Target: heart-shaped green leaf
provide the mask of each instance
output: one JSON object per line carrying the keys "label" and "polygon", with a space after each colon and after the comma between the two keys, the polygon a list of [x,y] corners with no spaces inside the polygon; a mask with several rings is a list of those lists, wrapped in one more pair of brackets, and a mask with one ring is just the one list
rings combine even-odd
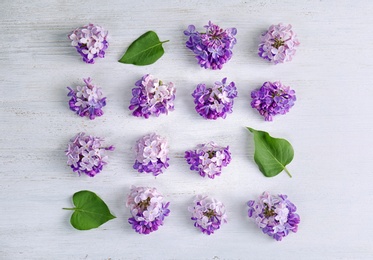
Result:
{"label": "heart-shaped green leaf", "polygon": [[130,45],[125,53],[119,61],[119,62],[129,64],[140,65],[140,66],[153,64],[155,62],[164,54],[164,50],[162,46],[163,43],[168,42],[168,40],[160,42],[158,35],[153,31],[148,31],[137,39]]}
{"label": "heart-shaped green leaf", "polygon": [[76,208],[63,208],[69,210],[75,210],[71,217],[70,221],[73,227],[79,230],[87,230],[99,227],[106,222],[117,217],[111,214],[109,209],[105,202],[94,193],[90,191],[85,190],[77,192],[73,196],[73,202]]}
{"label": "heart-shaped green leaf", "polygon": [[286,167],[292,160],[294,156],[294,151],[292,146],[287,140],[279,138],[275,138],[271,137],[268,133],[263,131],[259,131],[249,127],[247,127],[249,131],[253,133],[254,137],[255,148],[254,159],[260,170],[266,177],[273,177],[277,175],[284,170],[291,177],[292,177]]}

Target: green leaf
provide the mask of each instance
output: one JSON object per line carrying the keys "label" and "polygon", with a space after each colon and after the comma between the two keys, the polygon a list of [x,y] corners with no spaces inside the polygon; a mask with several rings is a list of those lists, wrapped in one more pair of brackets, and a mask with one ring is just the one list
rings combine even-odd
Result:
{"label": "green leaf", "polygon": [[130,45],[125,53],[119,61],[119,62],[129,64],[140,65],[140,66],[153,64],[155,62],[164,54],[164,50],[162,46],[163,43],[168,42],[168,40],[160,42],[158,35],[153,31],[148,31],[137,39]]}
{"label": "green leaf", "polygon": [[271,137],[268,133],[263,131],[259,131],[249,127],[247,127],[250,132],[253,133],[254,137],[255,148],[254,159],[260,170],[266,177],[273,177],[277,175],[284,170],[291,177],[292,177],[286,167],[293,159],[294,155],[294,151],[292,146],[287,140],[279,138],[275,138]]}
{"label": "green leaf", "polygon": [[90,191],[85,190],[77,192],[73,196],[73,202],[76,208],[62,208],[68,210],[75,210],[71,217],[70,222],[75,229],[82,230],[87,230],[99,227],[100,226],[110,220],[116,218],[116,217],[111,214],[109,209],[105,202],[94,193]]}

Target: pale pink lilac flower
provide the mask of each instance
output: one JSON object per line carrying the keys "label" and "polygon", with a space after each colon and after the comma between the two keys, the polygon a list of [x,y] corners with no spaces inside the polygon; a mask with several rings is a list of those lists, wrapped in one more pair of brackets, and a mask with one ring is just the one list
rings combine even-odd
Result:
{"label": "pale pink lilac flower", "polygon": [[89,24],[82,27],[78,28],[71,32],[68,36],[71,41],[71,45],[75,47],[78,53],[83,57],[83,61],[87,63],[91,64],[95,63],[95,58],[104,58],[105,54],[105,50],[108,48],[109,44],[107,40],[108,33],[109,32],[99,25]]}
{"label": "pale pink lilac flower", "polygon": [[277,25],[271,25],[267,31],[261,35],[261,41],[259,45],[259,51],[258,55],[264,59],[268,60],[275,64],[291,61],[296,52],[296,50],[300,43],[299,42],[296,35],[292,30],[292,26],[281,23]]}
{"label": "pale pink lilac flower", "polygon": [[145,187],[138,187],[132,186],[130,192],[127,197],[126,205],[130,210],[132,217],[128,219],[129,224],[131,224],[133,229],[140,234],[148,234],[151,232],[158,230],[159,226],[163,225],[164,218],[169,215],[170,211],[168,208],[170,202],[164,202],[163,196],[155,188]]}
{"label": "pale pink lilac flower", "polygon": [[167,139],[159,135],[152,133],[141,137],[136,143],[135,149],[136,159],[133,168],[137,170],[141,173],[144,172],[149,173],[153,173],[154,177],[160,174],[169,166],[168,160],[169,162],[168,152],[169,154],[169,147]]}
{"label": "pale pink lilac flower", "polygon": [[90,78],[86,78],[88,79],[83,79],[86,85],[81,86],[77,86],[75,90],[70,87],[67,87],[69,90],[68,96],[71,97],[69,101],[69,106],[71,110],[75,112],[82,117],[86,116],[92,120],[97,117],[102,116],[104,112],[103,112],[102,108],[106,105],[106,97],[104,97],[101,88],[93,85]]}
{"label": "pale pink lilac flower", "polygon": [[256,201],[252,200],[248,201],[247,205],[249,205],[248,216],[253,219],[258,227],[266,234],[278,241],[280,241],[291,232],[296,233],[298,229],[298,225],[300,222],[300,218],[296,211],[296,207],[293,203],[288,200],[286,195],[272,195],[268,192],[264,192]]}
{"label": "pale pink lilac flower", "polygon": [[214,233],[223,223],[227,223],[227,218],[226,211],[225,207],[223,203],[213,198],[206,195],[197,195],[194,200],[192,205],[188,207],[188,210],[191,214],[191,218],[194,222],[194,226],[200,229],[202,233],[209,235]]}
{"label": "pale pink lilac flower", "polygon": [[70,140],[66,153],[68,159],[67,163],[73,170],[73,171],[78,173],[79,175],[83,173],[91,177],[93,177],[97,174],[102,170],[104,165],[107,164],[108,156],[106,155],[106,151],[113,151],[115,146],[103,147],[104,138],[96,137],[90,135],[86,135],[81,132],[76,135],[75,137]]}

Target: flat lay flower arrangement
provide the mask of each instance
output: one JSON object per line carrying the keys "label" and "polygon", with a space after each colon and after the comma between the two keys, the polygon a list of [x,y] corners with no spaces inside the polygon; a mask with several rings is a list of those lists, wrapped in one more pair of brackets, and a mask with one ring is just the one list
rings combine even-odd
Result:
{"label": "flat lay flower arrangement", "polygon": [[[187,38],[185,47],[191,51],[202,69],[221,70],[225,64],[231,60],[236,43],[237,28],[224,29],[209,21],[200,33],[194,25],[189,25],[184,34]],[[295,205],[284,194],[274,195],[266,191],[257,198],[247,201],[247,215],[263,232],[279,242],[290,233],[297,232],[300,219]],[[143,118],[166,116],[175,109],[174,101],[177,97],[176,84],[151,74],[145,74],[134,83],[128,108],[134,117]],[[158,230],[172,213],[172,206],[155,187],[138,187],[132,186],[127,197],[122,203],[129,209],[131,216],[127,221],[134,231],[140,234],[148,234]],[[104,138],[80,133],[70,139],[66,150],[67,164],[73,172],[93,177],[102,172],[109,161],[108,155],[115,150],[114,146],[105,144]],[[199,83],[189,97],[194,101],[196,113],[206,120],[223,120],[233,112],[234,99],[240,95],[235,84],[226,77],[213,82]],[[268,132],[246,127],[253,136],[253,142],[255,147],[254,160],[262,174],[267,177],[273,177],[284,171],[292,177],[286,166],[294,159],[294,149],[288,140],[271,136]],[[228,144],[217,144],[212,139],[207,142],[193,146],[185,152],[185,163],[189,165],[190,172],[207,179],[213,179],[220,176],[233,158]],[[142,136],[133,144],[134,170],[141,174],[161,175],[166,171],[170,163],[168,138],[151,131],[148,135]],[[287,114],[296,102],[295,90],[279,81],[267,81],[259,88],[251,91],[251,106],[267,121],[272,121],[275,116]],[[290,25],[280,24],[269,27],[260,37],[258,48],[258,56],[270,63],[277,64],[291,61],[300,43]],[[79,230],[88,230],[99,226],[115,218],[104,201],[92,191],[82,190],[73,195],[74,208],[63,208],[73,211],[70,221],[73,227]],[[206,194],[197,194],[188,208],[185,209],[195,227],[203,233],[208,235],[213,234],[229,221],[224,203]],[[109,101],[104,95],[104,90],[90,78],[85,78],[80,86],[68,86],[69,108],[79,116],[93,120],[104,115],[104,108]],[[109,47],[108,36],[109,32],[100,26],[91,24],[73,30],[68,36],[72,45],[81,56],[83,61],[88,64],[94,64],[97,59],[105,57],[105,52]],[[135,40],[120,59],[121,63],[143,66],[155,63],[164,53],[163,44],[169,40],[161,41],[155,31],[148,31]]]}

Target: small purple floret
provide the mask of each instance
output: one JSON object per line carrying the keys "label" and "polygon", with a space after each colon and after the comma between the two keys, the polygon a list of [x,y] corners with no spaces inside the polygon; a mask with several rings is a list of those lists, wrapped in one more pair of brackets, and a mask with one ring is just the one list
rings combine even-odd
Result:
{"label": "small purple floret", "polygon": [[197,195],[194,200],[192,205],[188,207],[188,210],[191,214],[191,218],[194,222],[194,226],[200,229],[202,233],[209,235],[214,233],[217,229],[218,230],[223,223],[227,223],[227,217],[225,207],[223,203],[215,199],[208,196],[202,195]]}
{"label": "small purple floret", "polygon": [[209,68],[214,70],[218,69],[222,69],[223,65],[231,59],[232,55],[232,50],[237,41],[235,36],[237,32],[236,28],[231,28],[224,30],[218,26],[209,21],[208,25],[204,26],[207,32],[203,33],[200,33],[196,30],[194,25],[189,25],[187,30],[184,31],[184,34],[189,37],[186,43],[186,47],[194,53],[199,65],[207,70]]}
{"label": "small purple floret", "polygon": [[257,109],[261,115],[265,118],[265,121],[272,121],[274,116],[278,114],[285,114],[289,112],[290,108],[294,106],[296,99],[295,91],[291,89],[287,86],[282,85],[282,83],[278,81],[279,82],[265,82],[262,87],[258,89],[251,92],[252,101],[251,104],[252,108]]}
{"label": "small purple floret", "polygon": [[102,27],[97,25],[90,24],[76,29],[67,36],[72,41],[71,45],[75,47],[78,53],[83,57],[83,61],[89,64],[95,64],[95,58],[104,58],[105,54],[105,50],[108,48],[109,44],[107,40],[108,32]]}
{"label": "small purple floret", "polygon": [[126,202],[126,206],[130,208],[130,210],[132,217],[128,219],[129,224],[131,224],[133,229],[140,234],[148,234],[154,231],[158,230],[159,226],[163,225],[163,221],[169,214],[171,210],[168,209],[170,202],[163,202],[163,197],[155,188],[143,187],[138,187],[132,186]]}
{"label": "small purple floret", "polygon": [[261,35],[261,41],[259,45],[259,50],[258,55],[263,58],[275,64],[291,61],[296,52],[296,49],[300,44],[295,33],[291,30],[292,26],[281,23],[277,25],[271,25],[267,31]]}
{"label": "small purple floret", "polygon": [[67,164],[76,172],[80,175],[84,173],[85,174],[91,177],[93,177],[97,174],[102,170],[104,165],[107,164],[108,156],[106,155],[106,151],[113,151],[115,146],[103,147],[104,138],[96,137],[90,135],[86,135],[81,132],[71,139],[68,145],[68,149],[66,150],[66,154],[68,158]]}
{"label": "small purple floret", "polygon": [[237,97],[237,90],[234,82],[227,83],[227,78],[223,78],[221,82],[219,81],[215,82],[213,87],[207,88],[205,84],[198,84],[192,95],[194,98],[195,108],[198,114],[199,114],[206,119],[211,119],[215,120],[220,117],[222,118],[226,118],[227,114],[232,113],[233,111],[234,98]]}
{"label": "small purple floret", "polygon": [[222,171],[222,167],[226,167],[230,163],[231,159],[231,154],[229,150],[229,146],[225,147],[219,146],[214,142],[210,142],[206,144],[202,144],[198,145],[196,150],[185,151],[185,158],[187,162],[190,166],[190,169],[199,172],[200,176],[204,177],[207,176],[213,180],[216,176],[220,176]]}
{"label": "small purple floret", "polygon": [[158,135],[154,133],[146,135],[138,140],[135,147],[136,159],[133,168],[140,172],[153,173],[154,177],[160,174],[169,166],[168,160],[169,162],[168,151],[169,153],[168,143],[167,139]]}
{"label": "small purple floret", "polygon": [[278,241],[280,241],[291,232],[297,233],[298,227],[299,222],[300,224],[300,219],[299,214],[295,213],[296,207],[293,203],[288,200],[286,195],[271,195],[267,192],[264,192],[258,199],[257,201],[253,200],[248,201],[247,205],[249,206],[248,212],[248,216],[254,220],[259,228],[266,234],[270,236]]}
{"label": "small purple floret", "polygon": [[69,101],[69,106],[71,110],[75,112],[82,117],[86,116],[92,120],[103,115],[103,111],[102,109],[106,104],[106,97],[104,97],[102,92],[100,88],[91,84],[91,78],[86,78],[88,79],[83,79],[86,85],[84,86],[77,86],[75,90],[70,87],[67,87],[69,90],[68,96],[72,98]]}

